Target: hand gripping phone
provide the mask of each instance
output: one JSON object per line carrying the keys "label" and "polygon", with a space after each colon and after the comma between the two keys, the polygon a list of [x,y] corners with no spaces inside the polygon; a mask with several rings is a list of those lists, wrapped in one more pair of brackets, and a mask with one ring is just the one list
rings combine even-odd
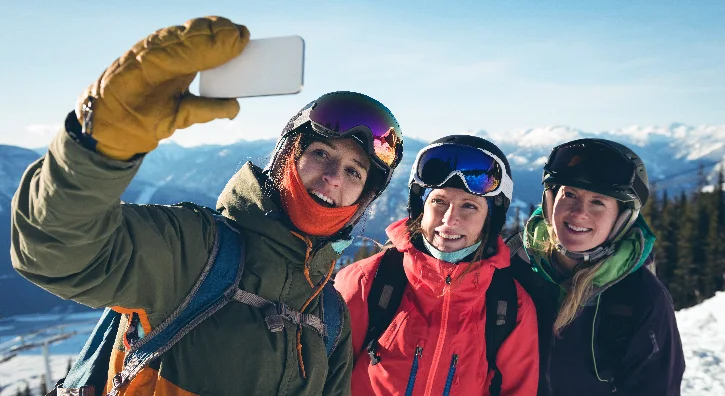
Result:
{"label": "hand gripping phone", "polygon": [[293,94],[299,93],[303,87],[304,67],[304,40],[299,36],[284,36],[279,37],[250,40],[245,48],[239,56],[222,65],[201,72],[199,79],[199,92],[201,96],[220,98],[235,98]]}

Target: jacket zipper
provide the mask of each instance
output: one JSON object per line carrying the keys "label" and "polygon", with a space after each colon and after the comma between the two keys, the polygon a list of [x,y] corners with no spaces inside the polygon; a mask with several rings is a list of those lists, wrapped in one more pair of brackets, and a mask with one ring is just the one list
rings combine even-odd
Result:
{"label": "jacket zipper", "polygon": [[444,389],[443,396],[447,396],[449,395],[456,369],[457,365],[458,355],[454,353],[451,363],[446,381],[445,387]]}
{"label": "jacket zipper", "polygon": [[[447,324],[449,313],[451,293],[449,288],[447,293],[445,293],[444,298],[441,316],[441,326],[432,361],[429,374],[426,382],[426,386],[424,396],[430,396],[432,391],[435,376],[446,336],[447,328]],[[445,279],[446,287],[450,287],[452,280],[450,273]]]}
{"label": "jacket zipper", "polygon": [[417,373],[418,370],[419,360],[422,355],[423,348],[420,346],[416,346],[413,362],[406,389],[406,396],[412,396]]}

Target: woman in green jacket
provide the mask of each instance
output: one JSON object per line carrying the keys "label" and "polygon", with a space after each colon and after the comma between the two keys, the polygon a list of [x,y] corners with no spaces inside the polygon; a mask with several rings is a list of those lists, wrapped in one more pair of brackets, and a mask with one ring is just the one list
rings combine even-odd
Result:
{"label": "woman in green jacket", "polygon": [[[110,307],[124,315],[110,361],[109,379],[122,369],[124,354],[134,345],[129,330],[143,337],[163,322],[189,294],[213,251],[217,229],[213,211],[194,204],[166,206],[120,203],[120,197],[139,168],[145,155],[176,130],[220,118],[234,118],[240,109],[236,99],[197,98],[187,90],[198,71],[218,66],[240,54],[249,39],[248,29],[224,19],[209,16],[155,32],[118,59],[80,96],[76,111],[69,114],[64,128],[50,145],[47,154],[29,166],[13,199],[11,261],[21,275],[52,293],[94,307]],[[370,203],[385,189],[402,155],[402,136],[397,121],[385,106],[364,95],[348,91],[326,94],[304,107],[287,125],[265,170],[247,162],[231,179],[217,201],[217,211],[241,234],[246,246],[246,265],[239,287],[272,302],[281,303],[300,313],[320,316],[320,290],[329,279],[336,259],[349,241],[351,230]],[[338,345],[329,358],[320,335],[298,324],[285,322],[282,332],[269,332],[259,308],[233,301],[199,324],[129,382],[121,385],[120,394],[151,395],[293,394],[297,395],[348,394],[352,367],[349,316],[345,308]]]}

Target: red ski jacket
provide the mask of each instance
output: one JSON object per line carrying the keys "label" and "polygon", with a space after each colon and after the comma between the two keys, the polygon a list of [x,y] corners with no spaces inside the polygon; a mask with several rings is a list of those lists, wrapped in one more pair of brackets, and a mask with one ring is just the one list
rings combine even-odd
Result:
{"label": "red ski jacket", "polygon": [[[453,264],[439,260],[416,249],[411,243],[404,219],[391,224],[386,231],[395,248],[404,253],[403,264],[408,283],[400,305],[390,325],[380,338],[378,350],[382,360],[373,367],[363,345],[368,326],[368,314],[367,301],[373,279],[382,258],[382,253],[349,265],[336,275],[335,284],[347,303],[350,311],[354,359],[352,395],[489,395],[489,386],[494,375],[486,360],[485,325],[485,295],[495,268],[509,267],[509,250],[499,237],[497,253],[492,257],[473,263],[473,270],[458,279],[469,263]],[[537,392],[539,367],[536,311],[532,299],[516,281],[518,301],[517,326],[499,348],[496,361],[502,376],[501,396],[534,396]],[[449,285],[445,282],[448,275],[454,281]]]}

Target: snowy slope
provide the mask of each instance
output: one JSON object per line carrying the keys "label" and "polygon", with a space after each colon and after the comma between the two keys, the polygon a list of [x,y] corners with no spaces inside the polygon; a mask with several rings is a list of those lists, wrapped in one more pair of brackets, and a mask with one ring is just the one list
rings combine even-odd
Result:
{"label": "snowy slope", "polygon": [[725,396],[725,292],[721,292],[697,306],[682,310],[677,313],[678,326],[681,334],[687,367],[682,385],[683,395],[696,396],[702,395]]}
{"label": "snowy slope", "polygon": [[[687,366],[682,385],[682,396],[725,396],[725,292],[719,292],[716,296],[697,306],[679,311],[676,315],[684,349]],[[0,364],[0,396],[14,395],[17,387],[24,387],[26,380],[34,388],[38,388],[43,365],[39,351],[31,351]],[[73,328],[87,327],[87,322],[92,316],[101,314],[97,312],[93,314],[75,314],[65,317],[54,315],[41,315],[6,318],[0,321],[0,333],[5,335],[4,339],[0,335],[0,344],[8,340],[14,326],[28,326],[28,323],[57,322],[78,323]],[[86,335],[80,335],[51,348],[52,357],[51,368],[55,380],[65,373],[69,357],[73,356],[71,350],[80,350]]]}

